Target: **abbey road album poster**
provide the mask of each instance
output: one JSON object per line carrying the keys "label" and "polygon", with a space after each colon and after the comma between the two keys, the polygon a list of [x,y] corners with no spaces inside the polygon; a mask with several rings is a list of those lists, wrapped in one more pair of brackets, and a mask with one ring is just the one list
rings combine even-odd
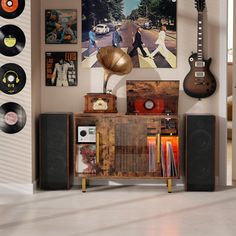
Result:
{"label": "abbey road album poster", "polygon": [[68,87],[69,86],[77,86],[77,52],[46,52],[45,57],[46,62],[45,65],[45,74],[46,72],[45,79],[46,77],[45,82],[46,86]]}
{"label": "abbey road album poster", "polygon": [[114,0],[108,1],[86,0],[82,0],[82,66],[88,68],[101,66],[98,62],[96,56],[98,50],[102,47],[111,45],[115,47],[119,47],[130,55],[134,68],[176,68],[176,57],[177,53],[176,38],[176,8],[177,0]]}
{"label": "abbey road album poster", "polygon": [[45,43],[48,44],[76,44],[77,42],[77,10],[75,9],[49,9],[45,10]]}

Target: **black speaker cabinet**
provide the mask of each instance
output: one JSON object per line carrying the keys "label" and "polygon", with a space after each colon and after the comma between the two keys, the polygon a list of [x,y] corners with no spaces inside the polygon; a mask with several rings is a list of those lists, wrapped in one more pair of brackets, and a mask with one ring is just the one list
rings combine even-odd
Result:
{"label": "black speaker cabinet", "polygon": [[215,187],[215,124],[215,116],[211,115],[186,115],[185,120],[185,128],[186,133],[185,148],[185,159],[186,163],[185,167],[186,173],[186,191],[214,191]]}
{"label": "black speaker cabinet", "polygon": [[39,125],[40,129],[40,182],[40,188],[47,190],[54,190],[69,189],[73,182],[73,174],[74,170],[73,163],[73,137],[74,139],[73,130],[73,113],[46,113],[40,115],[40,121]]}

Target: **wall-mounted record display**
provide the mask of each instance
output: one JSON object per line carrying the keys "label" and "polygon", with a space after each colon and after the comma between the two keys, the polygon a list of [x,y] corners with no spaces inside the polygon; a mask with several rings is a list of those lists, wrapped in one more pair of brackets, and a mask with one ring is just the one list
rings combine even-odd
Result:
{"label": "wall-mounted record display", "polygon": [[19,92],[24,88],[26,81],[26,76],[25,71],[18,65],[13,63],[9,63],[0,67],[0,91],[1,91],[7,94],[11,95],[15,94]]}
{"label": "wall-mounted record display", "polygon": [[15,56],[19,54],[24,48],[26,41],[26,39],[23,31],[18,27],[14,25],[8,24],[10,25],[4,25],[4,26],[0,28],[0,53],[1,53],[6,56]]}
{"label": "wall-mounted record display", "polygon": [[11,134],[17,133],[23,129],[26,123],[26,113],[23,107],[20,105],[16,103],[12,102],[8,102],[0,106],[0,130],[1,130],[6,133]]}
{"label": "wall-mounted record display", "polygon": [[25,0],[0,0],[0,16],[7,19],[12,19],[18,17],[23,11],[25,7]]}

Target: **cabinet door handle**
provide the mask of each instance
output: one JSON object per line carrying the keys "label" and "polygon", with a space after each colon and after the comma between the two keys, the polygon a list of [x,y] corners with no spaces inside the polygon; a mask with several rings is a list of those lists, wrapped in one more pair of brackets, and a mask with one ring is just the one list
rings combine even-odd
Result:
{"label": "cabinet door handle", "polygon": [[156,149],[157,155],[157,164],[160,164],[161,160],[160,159],[160,150],[161,140],[160,135],[158,132],[156,139],[156,143],[157,151]]}
{"label": "cabinet door handle", "polygon": [[100,138],[99,132],[97,132],[96,135],[96,163],[99,164],[99,152]]}

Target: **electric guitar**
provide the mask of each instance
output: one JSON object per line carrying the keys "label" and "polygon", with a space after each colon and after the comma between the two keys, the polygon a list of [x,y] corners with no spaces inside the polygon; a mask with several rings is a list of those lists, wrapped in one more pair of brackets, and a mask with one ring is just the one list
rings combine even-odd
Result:
{"label": "electric guitar", "polygon": [[193,53],[189,58],[189,62],[191,69],[190,71],[185,78],[184,81],[183,85],[185,93],[190,96],[196,98],[205,98],[210,96],[215,92],[216,88],[216,81],[213,75],[210,70],[210,67],[212,59],[210,57],[208,60],[204,60],[203,57],[203,12],[205,8],[205,0],[195,0],[195,6],[198,11],[198,19],[197,42],[197,53]]}

